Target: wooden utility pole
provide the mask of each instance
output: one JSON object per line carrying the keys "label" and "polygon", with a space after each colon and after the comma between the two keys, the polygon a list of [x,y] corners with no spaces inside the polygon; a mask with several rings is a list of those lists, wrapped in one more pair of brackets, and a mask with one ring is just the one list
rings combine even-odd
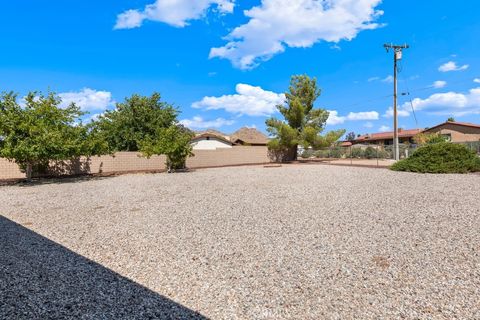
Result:
{"label": "wooden utility pole", "polygon": [[406,44],[402,45],[385,44],[384,46],[388,53],[392,49],[394,52],[394,101],[393,105],[394,119],[394,135],[393,139],[394,153],[394,159],[399,161],[400,157],[399,147],[398,128],[398,122],[397,99],[397,85],[398,61],[402,59],[402,55],[403,49],[409,48],[409,45]]}

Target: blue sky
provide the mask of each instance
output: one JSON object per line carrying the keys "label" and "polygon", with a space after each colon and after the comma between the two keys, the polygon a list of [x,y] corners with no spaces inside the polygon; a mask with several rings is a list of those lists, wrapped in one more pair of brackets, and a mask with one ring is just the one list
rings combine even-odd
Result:
{"label": "blue sky", "polygon": [[[114,103],[134,93],[149,95],[154,91],[160,92],[165,100],[178,106],[182,112],[180,119],[193,129],[216,128],[228,133],[243,126],[254,126],[264,131],[265,117],[276,114],[274,106],[281,101],[292,74],[306,74],[317,77],[322,93],[315,106],[332,110],[327,129],[343,128],[358,133],[374,132],[391,128],[393,120],[387,111],[392,104],[392,54],[387,54],[382,46],[385,42],[408,43],[412,47],[405,51],[399,85],[399,92],[410,92],[410,96],[401,96],[399,103],[401,128],[429,127],[453,116],[459,121],[480,123],[480,61],[478,36],[480,32],[480,2],[468,0],[452,2],[448,1],[338,0],[265,0],[261,1],[205,0],[108,0],[102,1],[26,0],[22,1],[5,1],[0,12],[2,39],[0,43],[0,91],[17,91],[21,96],[32,90],[52,90],[60,94],[66,103],[75,101],[92,116],[114,107]],[[412,112],[412,104],[416,111],[416,122]]]}

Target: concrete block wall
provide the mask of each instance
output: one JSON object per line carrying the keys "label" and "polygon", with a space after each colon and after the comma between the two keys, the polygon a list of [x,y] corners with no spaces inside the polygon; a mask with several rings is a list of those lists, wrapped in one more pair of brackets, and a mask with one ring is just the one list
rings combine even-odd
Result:
{"label": "concrete block wall", "polygon": [[[58,176],[65,175],[94,174],[110,174],[117,173],[138,172],[165,171],[166,156],[154,156],[149,159],[142,157],[136,152],[119,152],[112,156],[103,156],[86,158],[82,158],[78,161],[72,162],[68,161],[59,163],[52,163],[49,174]],[[270,163],[267,147],[259,146],[237,146],[229,149],[205,150],[194,150],[195,156],[187,159],[187,167],[192,168],[201,168],[255,164]],[[0,180],[21,179],[25,177],[24,173],[20,171],[18,165],[5,159],[0,158]]]}

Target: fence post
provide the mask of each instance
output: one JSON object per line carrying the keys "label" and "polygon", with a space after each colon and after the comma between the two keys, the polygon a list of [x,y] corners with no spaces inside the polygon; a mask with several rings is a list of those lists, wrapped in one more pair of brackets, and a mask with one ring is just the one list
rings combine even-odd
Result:
{"label": "fence post", "polygon": [[353,157],[352,150],[352,146],[349,146],[350,152],[350,160],[352,166],[353,164]]}
{"label": "fence post", "polygon": [[378,151],[379,145],[376,145],[376,158],[377,162],[376,160],[377,164],[377,169],[379,166]]}

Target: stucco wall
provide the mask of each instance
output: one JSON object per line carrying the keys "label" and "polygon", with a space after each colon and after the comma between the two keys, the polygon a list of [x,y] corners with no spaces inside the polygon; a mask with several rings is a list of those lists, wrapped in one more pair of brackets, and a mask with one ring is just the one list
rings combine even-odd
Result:
{"label": "stucco wall", "polygon": [[[87,158],[83,158],[73,163],[69,161],[58,164],[52,164],[50,171],[51,175],[104,174],[134,172],[163,171],[165,167],[166,156],[155,156],[149,159],[144,158],[135,152],[120,152],[112,156],[104,156]],[[253,164],[260,164],[269,162],[267,147],[261,146],[236,146],[228,149],[206,150],[194,150],[195,157],[188,158],[187,163],[188,168],[199,168],[240,165]],[[13,179],[20,179],[25,177],[16,164],[0,158],[0,180]]]}
{"label": "stucco wall", "polygon": [[446,124],[433,129],[427,130],[427,132],[445,134],[445,135],[450,134],[453,142],[469,142],[480,141],[480,128],[469,127],[452,124]]}
{"label": "stucco wall", "polygon": [[227,148],[228,149],[232,148],[232,145],[215,138],[211,137],[209,139],[205,138],[199,139],[192,143],[192,146],[194,150],[214,150],[223,148]]}

